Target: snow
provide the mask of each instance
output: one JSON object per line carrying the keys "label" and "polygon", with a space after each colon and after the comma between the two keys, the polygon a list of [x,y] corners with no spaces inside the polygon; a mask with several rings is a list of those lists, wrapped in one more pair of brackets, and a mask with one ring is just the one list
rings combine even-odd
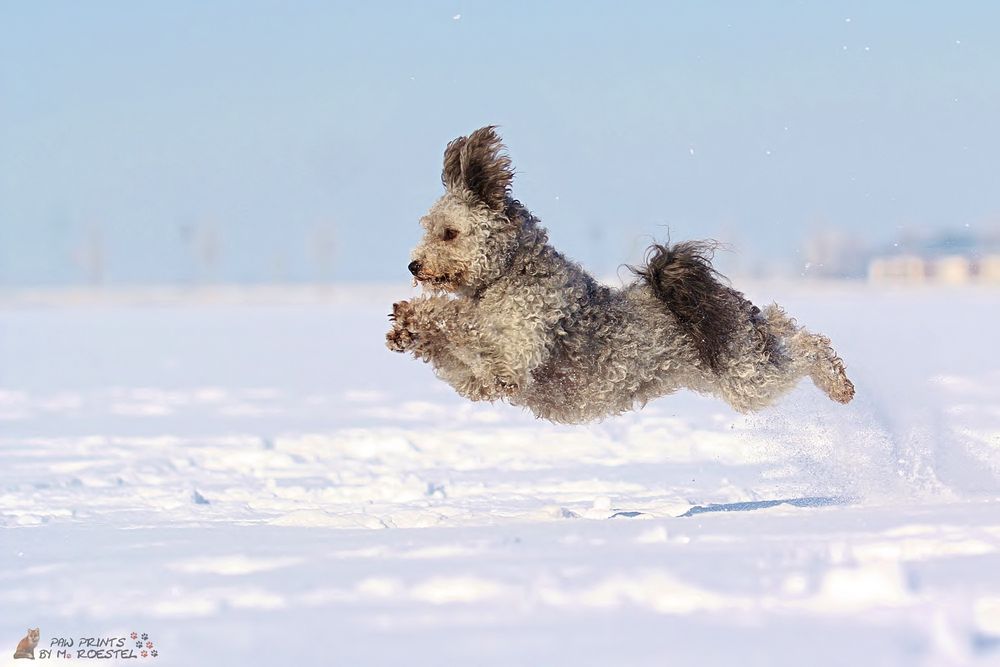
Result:
{"label": "snow", "polygon": [[976,289],[881,290],[857,285],[749,285],[758,304],[775,298],[803,323],[831,336],[860,392],[851,406],[835,406],[806,382],[775,408],[747,417],[717,401],[687,393],[659,399],[641,411],[586,427],[553,426],[509,406],[466,403],[434,378],[427,366],[383,349],[389,303],[412,293],[406,288],[18,292],[0,296],[0,623],[0,665],[7,664],[26,627],[41,627],[41,650],[55,637],[127,637],[131,631],[149,632],[165,665],[331,664],[811,665],[939,665],[1000,663],[1000,367],[994,338],[1000,319],[1000,292]]}

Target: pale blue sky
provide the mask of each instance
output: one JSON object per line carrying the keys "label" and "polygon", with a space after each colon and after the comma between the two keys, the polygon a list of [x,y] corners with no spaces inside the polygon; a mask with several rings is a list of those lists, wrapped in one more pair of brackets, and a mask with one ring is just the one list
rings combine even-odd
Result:
{"label": "pale blue sky", "polygon": [[440,157],[447,140],[487,123],[500,124],[519,172],[514,193],[544,220],[556,245],[602,273],[638,257],[649,236],[720,237],[745,261],[794,257],[804,237],[823,226],[887,241],[904,229],[983,228],[1000,221],[997,157],[1000,152],[1000,3],[838,2],[475,3],[466,1],[403,3],[263,2],[0,2],[0,285],[49,284],[86,280],[95,248],[101,248],[104,280],[117,283],[297,280],[403,280],[419,217],[440,192]]}

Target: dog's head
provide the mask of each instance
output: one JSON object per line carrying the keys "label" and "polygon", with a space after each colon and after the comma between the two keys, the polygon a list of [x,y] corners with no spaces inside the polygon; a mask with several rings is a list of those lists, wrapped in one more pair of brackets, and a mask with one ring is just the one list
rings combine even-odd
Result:
{"label": "dog's head", "polygon": [[513,171],[503,145],[493,126],[478,129],[467,137],[460,137],[449,143],[445,151],[442,179],[446,192],[420,221],[426,233],[412,253],[409,270],[423,286],[447,292],[473,293],[497,280],[510,266],[517,247],[517,240],[520,223],[517,216],[508,216],[511,202],[509,194]]}

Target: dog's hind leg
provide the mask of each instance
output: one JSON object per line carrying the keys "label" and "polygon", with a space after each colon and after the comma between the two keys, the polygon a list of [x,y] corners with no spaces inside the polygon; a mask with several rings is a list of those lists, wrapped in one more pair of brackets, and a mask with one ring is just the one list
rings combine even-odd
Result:
{"label": "dog's hind leg", "polygon": [[817,387],[826,393],[829,398],[839,403],[845,404],[851,401],[855,392],[854,385],[847,376],[844,363],[832,347],[829,338],[823,335],[813,333],[799,326],[776,305],[771,305],[764,313],[768,328],[771,332],[784,340],[794,371],[809,376]]}
{"label": "dog's hind leg", "polygon": [[822,390],[833,400],[839,403],[845,404],[851,401],[855,393],[854,385],[847,376],[845,366],[842,360],[831,347],[829,338],[823,335],[804,332],[806,340],[801,343],[807,351],[806,353],[811,362],[809,374],[815,385]]}

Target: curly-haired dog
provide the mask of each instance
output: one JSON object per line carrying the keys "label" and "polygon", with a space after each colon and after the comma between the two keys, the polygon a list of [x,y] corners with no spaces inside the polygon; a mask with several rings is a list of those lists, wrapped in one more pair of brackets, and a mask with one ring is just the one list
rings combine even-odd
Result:
{"label": "curly-haired dog", "polygon": [[740,412],[766,407],[807,375],[833,400],[847,404],[855,391],[827,337],[803,330],[775,304],[761,310],[723,282],[710,263],[713,244],[690,242],[650,247],[644,266],[633,269],[638,279],[621,289],[608,288],[547,244],[547,233],[523,205],[509,195],[514,170],[492,125],[450,142],[445,152],[442,179],[446,192],[420,221],[426,235],[413,252],[409,270],[430,294],[394,304],[387,346],[431,363],[437,375],[470,400],[505,400],[552,421],[576,423],[620,413],[683,387],[720,397]]}

